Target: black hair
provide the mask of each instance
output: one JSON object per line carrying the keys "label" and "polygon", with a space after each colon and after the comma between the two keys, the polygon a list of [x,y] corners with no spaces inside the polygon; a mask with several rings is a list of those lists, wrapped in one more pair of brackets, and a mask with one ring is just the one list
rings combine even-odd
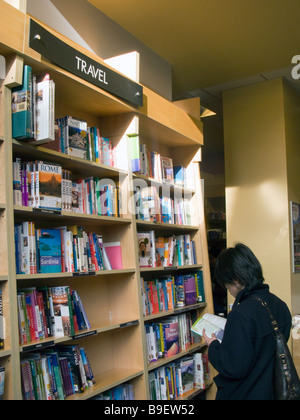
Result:
{"label": "black hair", "polygon": [[252,290],[256,285],[265,283],[264,282],[262,267],[256,256],[254,254],[247,246],[241,243],[237,243],[234,248],[229,248],[223,251],[218,257],[215,268],[215,278],[220,285],[224,287],[228,284],[233,284],[237,281],[248,290]]}

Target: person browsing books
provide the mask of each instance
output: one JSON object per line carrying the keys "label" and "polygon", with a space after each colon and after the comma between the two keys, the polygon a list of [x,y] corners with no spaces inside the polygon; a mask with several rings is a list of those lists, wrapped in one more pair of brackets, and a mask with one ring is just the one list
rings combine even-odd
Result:
{"label": "person browsing books", "polygon": [[215,336],[209,337],[203,330],[203,336],[209,348],[208,354],[210,362],[219,374],[214,378],[217,388],[216,400],[273,400],[273,376],[275,356],[275,345],[274,332],[268,312],[255,298],[258,297],[267,303],[279,325],[281,331],[287,342],[289,339],[292,322],[290,311],[285,303],[276,296],[270,292],[269,286],[265,284],[262,268],[260,263],[250,248],[243,244],[239,243],[232,248],[228,248],[219,255],[216,265],[215,272],[216,280],[228,290],[236,300],[230,313],[229,313],[222,342],[218,341]]}

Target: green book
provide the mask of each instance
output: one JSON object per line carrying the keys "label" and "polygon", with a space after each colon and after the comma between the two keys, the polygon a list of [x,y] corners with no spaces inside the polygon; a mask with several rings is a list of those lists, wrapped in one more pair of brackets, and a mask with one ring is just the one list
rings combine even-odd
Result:
{"label": "green book", "polygon": [[33,138],[32,126],[33,114],[33,81],[32,68],[25,64],[23,72],[23,81],[21,86],[16,87],[12,89],[12,137],[16,139],[23,140],[28,140]]}

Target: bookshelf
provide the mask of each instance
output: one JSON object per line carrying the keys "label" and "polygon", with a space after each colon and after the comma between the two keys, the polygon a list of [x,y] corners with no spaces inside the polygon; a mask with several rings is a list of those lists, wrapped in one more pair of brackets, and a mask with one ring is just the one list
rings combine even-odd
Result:
{"label": "bookshelf", "polygon": [[[203,140],[201,121],[177,106],[144,87],[144,103],[142,107],[134,106],[58,67],[42,57],[28,46],[30,16],[24,14],[1,0],[0,13],[4,22],[16,22],[14,28],[4,26],[0,27],[0,55],[31,66],[34,73],[48,72],[55,83],[56,95],[55,118],[71,115],[87,120],[89,126],[101,126],[101,135],[110,139],[116,149],[117,160],[115,168],[60,153],[47,148],[12,139],[11,125],[11,89],[15,82],[7,81],[1,84],[0,131],[0,254],[0,290],[2,291],[6,332],[4,350],[0,352],[0,367],[5,367],[5,390],[4,399],[22,399],[20,360],[30,352],[66,344],[80,345],[86,349],[95,377],[95,385],[83,393],[70,396],[69,400],[88,399],[122,384],[129,383],[133,385],[136,399],[149,399],[149,371],[197,351],[206,351],[202,343],[197,343],[169,360],[164,358],[156,364],[148,366],[146,345],[145,324],[168,316],[192,312],[198,315],[213,309],[199,165]],[[59,164],[78,179],[92,177],[110,179],[119,185],[122,208],[119,216],[100,216],[93,214],[79,214],[63,210],[58,213],[51,214],[20,205],[13,205],[13,162],[16,157],[26,160],[40,160]],[[58,228],[62,226],[81,226],[86,232],[93,232],[103,237],[103,242],[121,242],[123,269],[88,271],[79,275],[71,272],[28,274],[16,274],[14,224],[33,221],[37,228]],[[184,195],[189,197],[191,209],[191,223],[181,225],[149,222],[137,220],[131,206],[136,182],[142,181],[147,185],[156,185],[160,191],[165,187],[162,182],[132,172],[127,151],[128,143],[127,134],[137,134],[141,143],[189,169],[193,182],[193,186],[183,187],[173,186],[169,189],[171,196]],[[68,286],[78,291],[90,321],[91,328],[72,337],[54,337],[19,345],[17,291],[26,287],[51,287]],[[199,270],[203,270],[206,302],[144,318],[141,290],[141,276],[149,279],[176,273],[193,273]],[[195,242],[196,264],[178,266],[139,268],[137,233],[141,231],[153,231],[158,235],[189,235]],[[50,27],[45,29],[102,64],[102,60],[54,32]]]}

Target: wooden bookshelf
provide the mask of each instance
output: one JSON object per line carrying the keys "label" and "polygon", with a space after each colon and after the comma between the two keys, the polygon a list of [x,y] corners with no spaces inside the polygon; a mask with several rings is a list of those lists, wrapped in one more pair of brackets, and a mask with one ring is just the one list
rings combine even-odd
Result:
{"label": "wooden bookshelf", "polygon": [[[101,135],[111,139],[117,151],[117,167],[113,168],[69,156],[38,146],[12,139],[11,124],[11,88],[4,84],[0,88],[0,228],[0,287],[3,294],[6,329],[5,349],[0,354],[0,365],[6,368],[6,382],[4,399],[22,399],[20,364],[21,355],[55,344],[78,344],[86,349],[96,380],[95,386],[81,395],[75,395],[69,400],[88,399],[126,382],[133,383],[136,399],[149,399],[148,372],[171,361],[166,359],[148,367],[145,338],[145,322],[151,322],[153,317],[143,318],[140,277],[145,275],[149,278],[177,272],[187,273],[202,270],[204,276],[206,303],[180,309],[180,311],[195,311],[199,314],[213,309],[199,165],[203,140],[201,120],[193,117],[175,104],[167,101],[144,86],[144,107],[135,107],[51,63],[28,46],[29,16],[0,0],[0,13],[4,24],[0,28],[0,54],[8,58],[16,55],[33,69],[34,73],[48,72],[56,85],[56,118],[73,115],[86,120],[89,126],[101,127]],[[104,240],[119,241],[122,249],[123,269],[119,270],[89,272],[79,276],[69,273],[22,275],[16,274],[14,223],[33,220],[37,227],[56,227],[70,225],[77,225],[102,235]],[[78,177],[91,177],[108,178],[119,182],[123,206],[120,217],[112,217],[78,214],[64,211],[54,214],[36,211],[31,208],[13,205],[13,193],[12,162],[15,157],[58,163]],[[193,186],[187,188],[171,187],[171,194],[187,194],[191,199],[192,224],[181,226],[138,221],[127,206],[136,179],[144,180],[147,184],[155,183],[162,190],[163,184],[149,178],[132,173],[127,153],[128,129],[134,123],[141,142],[177,163],[190,168],[194,179]],[[84,334],[77,334],[73,337],[53,338],[20,346],[18,328],[17,289],[35,286],[69,286],[78,291],[91,323],[91,329]],[[190,234],[196,245],[197,264],[191,266],[143,269],[139,267],[137,243],[137,231],[153,230],[159,234]],[[45,28],[62,40],[100,63],[103,61],[46,26]],[[179,355],[174,360],[196,351],[204,351],[201,342]],[[179,311],[175,310],[160,316],[176,315]]]}

